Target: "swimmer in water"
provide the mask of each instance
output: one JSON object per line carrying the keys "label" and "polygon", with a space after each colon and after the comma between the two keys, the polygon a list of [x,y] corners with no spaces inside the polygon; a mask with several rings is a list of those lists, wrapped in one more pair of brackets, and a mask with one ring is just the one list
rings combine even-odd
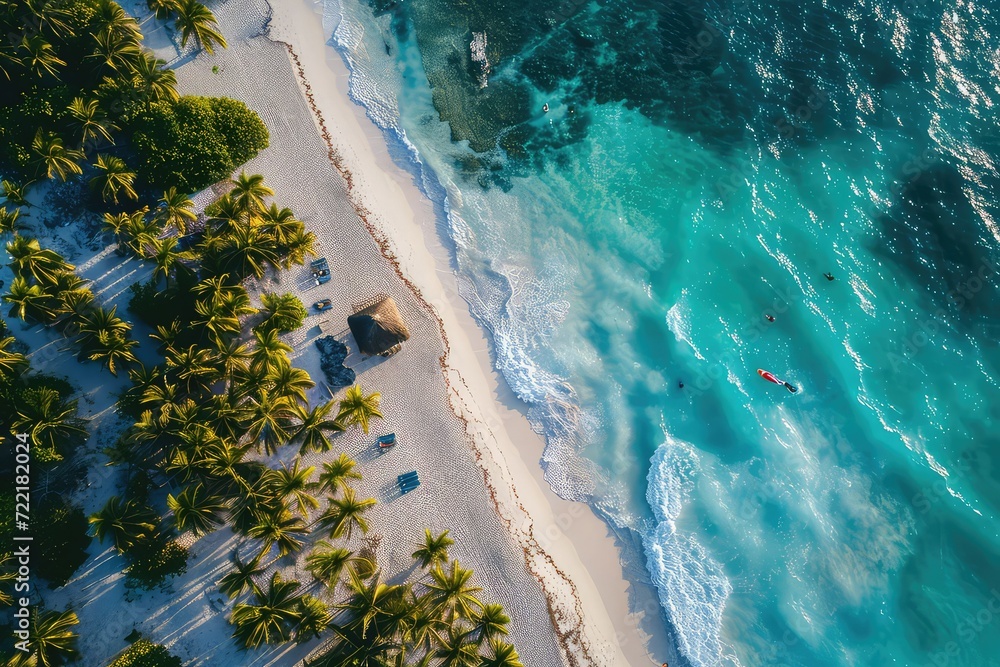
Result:
{"label": "swimmer in water", "polygon": [[678,383],[678,387],[679,389],[683,389],[684,388],[684,384],[682,380],[679,380]]}
{"label": "swimmer in water", "polygon": [[543,106],[543,112],[547,113],[549,110],[549,106],[546,102]]}
{"label": "swimmer in water", "polygon": [[825,273],[823,274],[824,276],[829,281],[833,281],[835,280],[834,276],[830,273]]}
{"label": "swimmer in water", "polygon": [[770,315],[771,314],[766,314],[765,317],[768,321],[773,323],[775,320],[774,316]]}

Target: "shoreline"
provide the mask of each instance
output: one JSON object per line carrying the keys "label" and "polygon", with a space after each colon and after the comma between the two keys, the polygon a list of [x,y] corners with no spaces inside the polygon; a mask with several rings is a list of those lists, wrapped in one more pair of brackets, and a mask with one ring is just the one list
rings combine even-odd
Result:
{"label": "shoreline", "polygon": [[[636,582],[626,576],[622,563],[622,550],[608,524],[587,504],[560,499],[544,480],[540,459],[545,445],[543,436],[533,430],[526,416],[527,408],[493,367],[488,335],[474,320],[458,290],[458,280],[451,268],[451,255],[438,234],[436,205],[413,183],[414,175],[392,160],[383,132],[349,96],[349,71],[341,53],[327,43],[322,16],[309,0],[274,5],[266,38],[285,46],[319,131],[329,149],[330,161],[344,178],[352,205],[393,268],[439,325],[445,351],[440,360],[453,411],[463,422],[499,516],[524,551],[527,565],[549,598],[549,611],[564,647],[603,654],[617,665],[659,664],[675,655],[655,588],[650,582]],[[566,609],[559,609],[558,594],[548,589],[545,568],[570,587],[576,619],[566,630]],[[497,495],[497,482],[525,519],[516,525]],[[363,199],[372,191],[370,180],[384,187],[376,204]],[[392,234],[372,220],[392,220]],[[325,118],[337,117],[331,134]],[[400,232],[410,247],[400,249]],[[533,560],[544,561],[541,570],[531,565]],[[642,562],[642,575],[649,577]]]}

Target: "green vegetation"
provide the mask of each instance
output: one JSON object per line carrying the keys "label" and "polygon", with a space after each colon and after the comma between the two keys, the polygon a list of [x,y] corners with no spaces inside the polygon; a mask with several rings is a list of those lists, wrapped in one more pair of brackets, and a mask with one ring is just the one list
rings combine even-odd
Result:
{"label": "green vegetation", "polygon": [[[268,144],[268,131],[253,111],[233,99],[178,96],[175,74],[143,48],[139,25],[112,0],[10,0],[0,3],[0,26],[8,38],[0,41],[0,169],[6,204],[0,211],[0,227],[15,277],[2,297],[12,316],[62,332],[81,361],[98,361],[110,374],[129,378],[116,407],[132,424],[103,450],[112,464],[121,467],[125,483],[90,517],[55,494],[37,507],[35,521],[47,535],[36,544],[51,554],[32,563],[55,586],[66,582],[86,558],[87,530],[118,554],[129,591],[157,588],[185,571],[188,553],[177,536],[196,538],[227,525],[241,542],[230,571],[220,573],[219,590],[232,600],[233,639],[247,649],[291,641],[328,640],[314,665],[520,665],[514,648],[503,641],[509,619],[499,605],[481,602],[472,572],[450,558],[448,533],[426,534],[414,553],[419,574],[406,583],[386,583],[374,553],[378,535],[368,535],[374,499],[357,492],[358,465],[343,452],[314,469],[295,455],[335,450],[335,433],[357,426],[365,433],[381,415],[380,396],[354,385],[339,399],[309,402],[314,383],[307,372],[292,365],[291,348],[280,336],[301,326],[307,311],[292,294],[262,294],[262,318],[243,283],[306,263],[317,241],[290,209],[279,206],[261,175],[241,173],[230,182],[233,188],[198,216],[188,193],[224,179]],[[120,254],[149,264],[152,279],[133,288],[128,311],[153,327],[151,348],[139,363],[131,324],[102,303],[66,259],[23,233],[28,189],[41,177],[72,182],[103,215],[103,229]],[[17,431],[30,433],[35,464],[79,480],[74,454],[88,436],[67,382],[31,372],[23,348],[0,323],[0,437]],[[61,665],[76,658],[76,614],[35,608],[29,626],[35,657],[16,656],[6,666]],[[147,0],[161,20],[173,20],[182,42],[210,52],[226,45],[211,13],[198,0]],[[114,660],[111,667],[177,667],[181,662],[162,647],[141,639]],[[314,581],[286,579],[276,570],[281,558],[301,554]],[[0,545],[9,544],[12,494],[0,488]],[[11,605],[9,552],[0,552],[0,605]],[[356,552],[336,541],[361,537],[366,543]],[[166,477],[172,491],[165,497],[150,491]],[[277,453],[290,454],[280,466],[267,463]],[[315,527],[327,537],[312,547]],[[0,463],[5,482],[12,474]]]}
{"label": "green vegetation", "polygon": [[256,114],[241,102],[225,98],[206,98],[186,96],[175,102],[158,102],[139,112],[131,122],[132,139],[138,152],[139,171],[148,182],[189,192],[201,189],[230,175],[237,166],[247,161],[268,145],[268,131]]}
{"label": "green vegetation", "polygon": [[[178,97],[175,74],[143,47],[139,25],[113,0],[11,0],[0,5],[0,29],[6,37],[0,45],[0,75],[5,93],[0,99],[0,173],[15,174],[28,183],[41,177],[62,180],[85,176],[102,201],[116,209],[143,196],[140,187],[177,187],[189,193],[222,179],[268,144],[268,132],[256,114],[240,101],[222,98]],[[150,4],[162,18],[173,18],[183,46],[190,41],[210,53],[226,44],[210,11],[198,0],[153,0]],[[131,139],[131,144],[118,142],[121,134]]]}
{"label": "green vegetation", "polygon": [[112,661],[107,667],[183,667],[183,663],[178,657],[171,655],[164,646],[155,644],[145,639],[139,639]]}
{"label": "green vegetation", "polygon": [[259,326],[260,330],[275,329],[282,333],[286,333],[299,328],[307,315],[307,311],[299,298],[292,294],[279,295],[265,292],[261,297],[267,317]]}
{"label": "green vegetation", "polygon": [[356,425],[360,426],[364,433],[368,433],[371,418],[383,418],[379,410],[381,395],[377,392],[365,396],[359,384],[347,389],[345,398],[341,403],[338,420],[347,426]]}
{"label": "green vegetation", "polygon": [[71,628],[80,623],[77,616],[71,609],[63,612],[47,611],[37,607],[32,611],[29,623],[29,631],[28,652],[15,652],[14,656],[6,663],[6,667],[37,667],[38,665],[55,667],[69,663],[78,656],[77,643],[78,637]]}
{"label": "green vegetation", "polygon": [[86,550],[92,539],[87,533],[88,522],[81,508],[68,504],[64,499],[50,497],[38,509],[33,521],[35,540],[35,549],[32,563],[35,574],[45,579],[55,588],[64,585],[88,557]]}

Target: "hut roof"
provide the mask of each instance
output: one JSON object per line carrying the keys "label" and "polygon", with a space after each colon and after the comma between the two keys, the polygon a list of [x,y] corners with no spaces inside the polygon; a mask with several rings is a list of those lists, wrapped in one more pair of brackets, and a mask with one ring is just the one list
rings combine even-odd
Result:
{"label": "hut roof", "polygon": [[392,298],[384,295],[348,317],[348,324],[361,352],[367,355],[376,355],[388,353],[396,346],[409,339],[410,334]]}

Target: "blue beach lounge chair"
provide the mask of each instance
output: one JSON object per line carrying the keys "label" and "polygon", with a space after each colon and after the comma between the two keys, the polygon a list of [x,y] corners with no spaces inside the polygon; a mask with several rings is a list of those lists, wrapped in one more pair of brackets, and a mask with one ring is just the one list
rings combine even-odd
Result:
{"label": "blue beach lounge chair", "polygon": [[382,449],[386,449],[391,447],[395,444],[396,440],[394,432],[378,437],[377,442],[378,446]]}

